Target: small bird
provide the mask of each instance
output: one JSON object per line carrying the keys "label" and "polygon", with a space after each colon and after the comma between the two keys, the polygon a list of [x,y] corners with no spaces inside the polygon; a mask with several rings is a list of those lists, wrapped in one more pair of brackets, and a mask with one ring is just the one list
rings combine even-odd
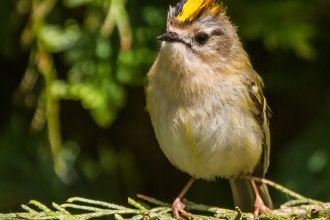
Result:
{"label": "small bird", "polygon": [[244,50],[237,34],[237,28],[229,21],[225,7],[214,0],[182,0],[174,7],[169,8],[166,33],[160,35],[157,39],[161,41],[161,47],[158,55],[147,76],[148,81],[146,91],[147,109],[150,115],[157,139],[162,150],[171,163],[182,171],[189,174],[191,178],[182,191],[174,201],[172,207],[174,218],[181,219],[180,214],[189,217],[193,216],[184,210],[183,197],[195,179],[213,180],[217,177],[229,179],[232,190],[235,205],[245,212],[254,212],[254,216],[271,213],[272,203],[266,185],[254,181],[253,176],[263,178],[269,166],[270,138],[268,119],[270,115],[270,111],[263,93],[263,81],[253,68],[247,54]]}

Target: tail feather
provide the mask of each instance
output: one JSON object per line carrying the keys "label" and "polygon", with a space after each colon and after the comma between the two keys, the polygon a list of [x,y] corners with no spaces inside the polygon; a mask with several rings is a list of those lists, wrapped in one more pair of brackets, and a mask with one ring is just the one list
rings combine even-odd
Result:
{"label": "tail feather", "polygon": [[[254,205],[256,197],[249,179],[229,179],[232,191],[235,206],[239,207],[243,212],[254,212]],[[260,195],[266,206],[271,209],[273,208],[273,204],[266,185],[262,183],[256,182],[257,187]]]}

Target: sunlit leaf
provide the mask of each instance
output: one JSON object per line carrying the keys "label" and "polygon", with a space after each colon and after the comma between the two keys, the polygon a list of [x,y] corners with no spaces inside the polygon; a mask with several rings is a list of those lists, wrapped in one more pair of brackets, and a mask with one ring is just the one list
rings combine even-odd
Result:
{"label": "sunlit leaf", "polygon": [[70,48],[77,42],[81,35],[80,29],[79,29],[78,25],[74,24],[72,24],[64,28],[64,29],[57,25],[53,25],[47,24],[41,29],[40,34],[40,39],[44,44],[44,46],[48,48],[49,51],[54,52],[60,52],[66,50]]}

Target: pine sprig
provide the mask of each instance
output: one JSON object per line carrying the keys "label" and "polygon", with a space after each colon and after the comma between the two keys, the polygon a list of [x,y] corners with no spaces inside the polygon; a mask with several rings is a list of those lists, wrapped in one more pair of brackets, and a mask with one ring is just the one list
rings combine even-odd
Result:
{"label": "pine sprig", "polygon": [[[171,215],[172,210],[171,205],[150,197],[141,195],[136,196],[143,201],[137,201],[128,197],[128,203],[132,207],[127,207],[105,202],[77,197],[69,198],[65,204],[59,205],[52,202],[52,209],[37,201],[31,200],[28,205],[21,206],[25,212],[21,212],[4,214],[0,214],[0,220],[5,219],[7,220],[18,219],[59,220],[85,220],[105,216],[113,216],[117,220],[131,219],[134,220],[162,219],[166,220],[173,219]],[[294,198],[294,199],[282,205],[280,209],[273,211],[272,215],[262,215],[257,219],[317,219],[322,220],[330,219],[330,203],[324,203],[304,197],[277,184],[268,180],[260,179],[255,180],[265,183],[286,194]],[[205,213],[205,215],[198,215],[194,214],[194,218],[201,220],[226,219],[230,220],[243,219],[253,219],[253,213],[244,213],[237,207],[233,210],[197,204],[185,200],[185,208],[190,211],[197,211]],[[150,207],[142,202],[144,201],[151,204],[156,207]],[[74,210],[74,214],[68,210]]]}

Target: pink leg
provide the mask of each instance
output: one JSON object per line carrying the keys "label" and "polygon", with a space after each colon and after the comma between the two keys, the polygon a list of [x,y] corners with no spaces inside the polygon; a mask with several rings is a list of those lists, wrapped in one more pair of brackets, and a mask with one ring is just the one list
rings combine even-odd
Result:
{"label": "pink leg", "polygon": [[263,214],[272,214],[272,212],[264,203],[261,197],[260,196],[255,183],[251,173],[249,173],[249,177],[253,188],[256,196],[256,200],[254,205],[255,209],[254,212],[254,216],[255,218],[259,216],[259,212]]}
{"label": "pink leg", "polygon": [[180,213],[185,216],[188,217],[193,217],[193,215],[189,213],[184,210],[185,205],[183,201],[182,201],[184,196],[194,181],[196,179],[193,177],[191,177],[181,192],[178,196],[174,201],[172,205],[172,207],[173,217],[176,219],[183,219],[180,217]]}

